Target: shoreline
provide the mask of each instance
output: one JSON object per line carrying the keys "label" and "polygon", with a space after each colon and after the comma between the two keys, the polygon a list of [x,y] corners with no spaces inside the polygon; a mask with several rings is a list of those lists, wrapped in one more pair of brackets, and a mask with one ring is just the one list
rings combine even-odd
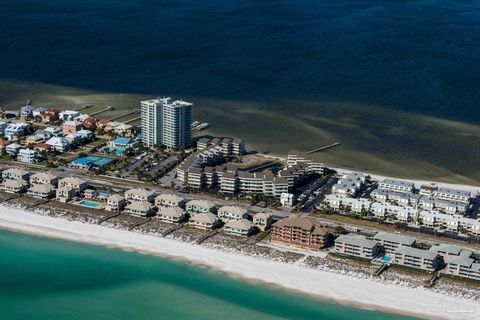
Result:
{"label": "shoreline", "polygon": [[[20,209],[1,206],[0,219],[0,228],[18,232],[76,242],[85,243],[147,254],[193,264],[226,274],[232,277],[256,283],[267,284],[274,287],[315,297],[325,301],[353,307],[422,318],[458,319],[466,314],[462,313],[446,314],[451,306],[471,312],[471,316],[480,316],[480,308],[478,303],[456,297],[448,297],[438,293],[426,291],[422,288],[409,288],[376,282],[366,279],[360,279],[321,270],[315,270],[292,264],[273,261],[267,259],[227,252],[175,240],[156,237],[139,233],[42,215]],[[402,308],[410,303],[410,310],[406,311]]]}

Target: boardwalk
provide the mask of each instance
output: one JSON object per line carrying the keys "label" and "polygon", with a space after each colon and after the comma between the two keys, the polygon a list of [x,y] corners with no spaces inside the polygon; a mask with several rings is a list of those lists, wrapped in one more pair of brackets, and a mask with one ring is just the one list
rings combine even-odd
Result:
{"label": "boardwalk", "polygon": [[115,217],[117,217],[121,215],[121,212],[117,212],[115,213],[110,215],[102,218],[98,221],[98,224],[100,224],[106,221]]}
{"label": "boardwalk", "polygon": [[215,230],[214,230],[205,235],[204,235],[199,239],[198,239],[196,243],[199,244],[200,244],[209,238],[213,237],[214,236],[220,232],[221,230],[222,229],[217,229]]}
{"label": "boardwalk", "polygon": [[151,217],[147,217],[149,218],[145,218],[145,219],[135,223],[130,226],[129,226],[128,230],[130,231],[139,226],[142,225],[149,223],[152,219]]}
{"label": "boardwalk", "polygon": [[323,147],[311,150],[306,153],[309,154],[310,154],[325,150],[329,149],[333,147],[335,147],[340,145],[341,144],[337,142],[332,144],[331,144]]}

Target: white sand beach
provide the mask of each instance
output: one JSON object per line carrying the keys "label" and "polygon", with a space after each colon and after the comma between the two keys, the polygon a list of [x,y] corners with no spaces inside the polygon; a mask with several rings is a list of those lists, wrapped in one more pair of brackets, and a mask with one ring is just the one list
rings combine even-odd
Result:
{"label": "white sand beach", "polygon": [[22,210],[0,206],[0,228],[26,233],[117,248],[177,259],[212,268],[232,275],[250,280],[259,281],[327,299],[355,306],[393,312],[406,315],[414,315],[426,318],[467,319],[480,319],[480,304],[465,299],[449,297],[419,288],[414,289],[381,283],[318,270],[308,269],[298,265],[276,262],[265,259],[224,252],[192,244],[96,225],[45,216]]}

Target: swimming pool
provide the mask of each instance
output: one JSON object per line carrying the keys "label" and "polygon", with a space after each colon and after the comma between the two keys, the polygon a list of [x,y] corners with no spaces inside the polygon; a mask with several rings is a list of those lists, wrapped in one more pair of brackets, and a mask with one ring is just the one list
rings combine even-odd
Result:
{"label": "swimming pool", "polygon": [[91,201],[83,200],[79,202],[79,206],[80,205],[87,207],[98,209],[101,209],[103,206],[99,203]]}

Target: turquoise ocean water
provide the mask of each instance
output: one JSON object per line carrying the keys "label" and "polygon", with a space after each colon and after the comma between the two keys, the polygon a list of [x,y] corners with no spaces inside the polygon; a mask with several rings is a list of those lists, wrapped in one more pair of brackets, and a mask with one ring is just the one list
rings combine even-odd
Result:
{"label": "turquoise ocean water", "polygon": [[408,319],[400,316],[347,307],[232,279],[224,275],[189,265],[155,257],[112,249],[26,235],[4,231],[0,231],[0,319],[136,319],[325,319],[366,319],[370,320],[389,319]]}

